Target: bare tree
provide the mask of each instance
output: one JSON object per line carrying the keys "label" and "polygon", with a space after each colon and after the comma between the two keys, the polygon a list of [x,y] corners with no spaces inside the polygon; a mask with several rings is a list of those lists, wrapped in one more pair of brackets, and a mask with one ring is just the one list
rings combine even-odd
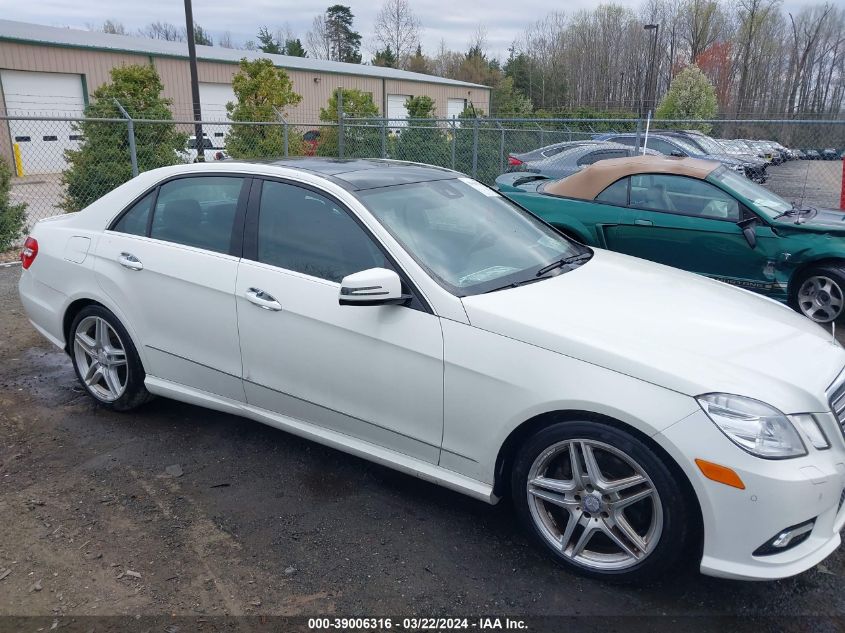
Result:
{"label": "bare tree", "polygon": [[[792,35],[792,54],[790,68],[790,90],[786,104],[787,112],[792,113],[801,111],[805,101],[805,95],[803,91],[799,101],[799,89],[803,86],[806,91],[812,76],[813,55],[826,20],[833,9],[832,5],[827,3],[820,7],[806,8],[799,12],[797,21],[789,12]],[[808,68],[808,62],[810,72],[805,72]]]}
{"label": "bare tree", "polygon": [[218,41],[218,45],[222,48],[234,49],[236,47],[233,42],[231,32],[227,30],[220,37]]}
{"label": "bare tree", "polygon": [[140,35],[153,39],[157,39],[169,41],[185,41],[186,39],[184,28],[180,28],[170,23],[157,21],[149,24],[139,31]]}
{"label": "bare tree", "polygon": [[378,48],[383,50],[388,48],[393,51],[401,67],[405,67],[407,61],[419,42],[420,22],[414,13],[408,0],[385,0],[376,18],[374,28],[374,39],[378,44]]}
{"label": "bare tree", "polygon": [[312,27],[307,34],[306,39],[307,49],[313,58],[327,60],[332,58],[332,35],[324,15],[320,14],[315,17],[312,23]]}
{"label": "bare tree", "polygon": [[104,33],[122,35],[126,35],[128,34],[124,26],[121,22],[110,19],[106,19],[103,23],[100,29],[89,29],[92,30],[99,30]]}
{"label": "bare tree", "polygon": [[700,54],[719,38],[724,22],[724,17],[718,3],[713,0],[689,0],[683,5],[681,14],[683,18],[681,22],[682,30],[682,37],[689,49],[689,61],[693,64]]}

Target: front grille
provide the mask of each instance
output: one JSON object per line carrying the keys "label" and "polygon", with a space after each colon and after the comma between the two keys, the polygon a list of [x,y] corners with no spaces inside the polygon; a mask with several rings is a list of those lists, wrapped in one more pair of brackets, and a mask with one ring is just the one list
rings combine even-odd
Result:
{"label": "front grille", "polygon": [[845,435],[845,373],[843,373],[834,384],[831,389],[829,399],[831,409]]}

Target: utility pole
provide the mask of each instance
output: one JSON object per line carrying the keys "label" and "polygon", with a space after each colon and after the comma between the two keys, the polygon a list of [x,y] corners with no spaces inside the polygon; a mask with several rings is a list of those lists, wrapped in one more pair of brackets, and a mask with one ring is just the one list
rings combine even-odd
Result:
{"label": "utility pole", "polygon": [[655,66],[656,60],[656,51],[659,29],[660,24],[646,24],[643,28],[647,31],[653,31],[653,36],[648,69],[644,89],[644,102],[641,111],[641,115],[654,111],[656,94],[656,86],[657,74]]}
{"label": "utility pole", "polygon": [[197,162],[204,162],[205,156],[204,152],[205,148],[201,121],[202,121],[200,98],[199,90],[195,44],[195,36],[191,0],[184,0],[186,24],[186,31],[188,47],[192,100],[192,108],[196,140],[197,158]]}

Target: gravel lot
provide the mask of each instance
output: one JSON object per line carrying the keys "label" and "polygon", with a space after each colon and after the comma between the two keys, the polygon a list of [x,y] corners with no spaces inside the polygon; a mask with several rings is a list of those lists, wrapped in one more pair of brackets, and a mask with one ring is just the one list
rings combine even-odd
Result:
{"label": "gravel lot", "polygon": [[766,186],[788,201],[818,207],[839,209],[843,172],[843,161],[819,161],[797,160],[768,168],[769,179]]}
{"label": "gravel lot", "polygon": [[[517,528],[505,504],[491,506],[250,421],[162,399],[130,414],[115,414],[96,407],[77,385],[68,358],[37,335],[23,316],[16,289],[19,267],[0,268],[0,487],[0,615],[38,615],[52,617],[103,615],[206,617],[216,615],[427,615],[614,616],[661,615],[676,628],[679,616],[692,615],[682,626],[689,630],[719,630],[718,622],[701,616],[770,616],[773,630],[782,630],[783,616],[803,616],[793,621],[799,629],[809,623],[805,616],[841,616],[845,610],[845,554],[841,550],[817,568],[797,578],[773,583],[744,583],[719,580],[679,571],[658,585],[645,588],[616,587],[571,576],[533,549]],[[604,630],[634,630],[633,620]],[[652,622],[637,630],[655,630]]]}

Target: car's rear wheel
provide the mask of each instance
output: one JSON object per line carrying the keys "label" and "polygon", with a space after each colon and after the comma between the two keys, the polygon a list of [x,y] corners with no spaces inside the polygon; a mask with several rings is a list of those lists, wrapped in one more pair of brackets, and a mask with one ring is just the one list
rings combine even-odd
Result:
{"label": "car's rear wheel", "polygon": [[114,410],[129,410],[142,404],[151,398],[144,385],[145,374],[136,350],[126,330],[113,313],[101,306],[92,305],[84,308],[74,318],[70,330],[71,341],[70,352],[76,374],[86,391],[99,403]]}
{"label": "car's rear wheel", "polygon": [[845,309],[845,268],[834,266],[821,266],[811,268],[800,275],[793,285],[793,292],[790,301],[792,307],[815,322],[822,323],[829,323],[838,319],[842,316]]}
{"label": "car's rear wheel", "polygon": [[633,435],[609,425],[593,422],[569,422],[556,424],[540,431],[524,444],[515,459],[511,483],[514,504],[530,534],[565,567],[587,576],[625,582],[651,580],[677,562],[685,552],[691,537],[690,501],[668,467],[652,449]]}

